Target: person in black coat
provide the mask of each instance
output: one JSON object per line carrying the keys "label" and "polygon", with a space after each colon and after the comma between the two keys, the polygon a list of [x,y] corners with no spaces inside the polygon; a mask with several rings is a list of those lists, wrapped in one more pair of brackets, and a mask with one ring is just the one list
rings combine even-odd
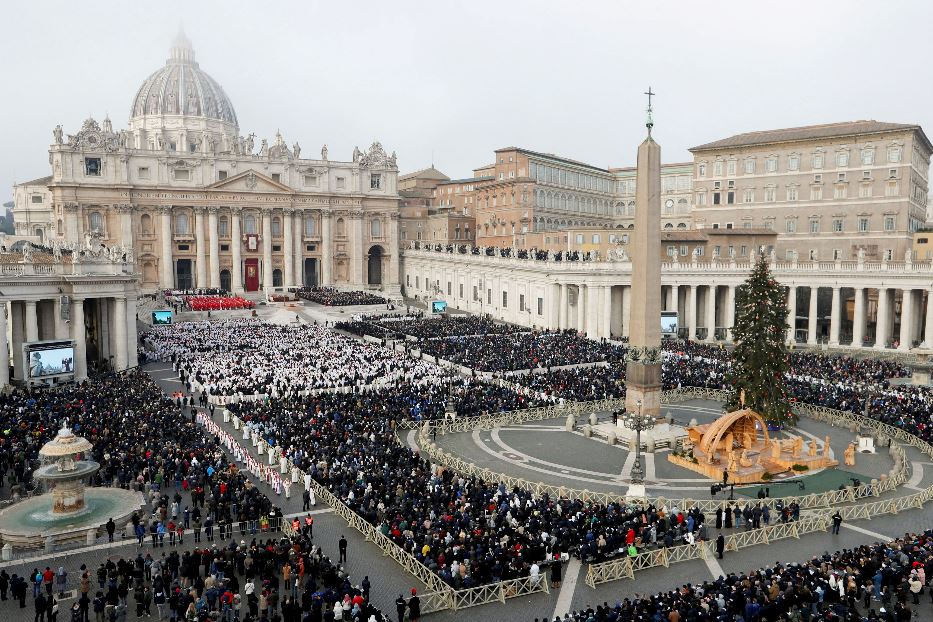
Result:
{"label": "person in black coat", "polygon": [[398,622],[404,622],[404,617],[407,606],[407,604],[402,594],[399,594],[395,602],[398,619]]}
{"label": "person in black coat", "polygon": [[46,613],[47,609],[47,602],[45,597],[40,590],[38,596],[34,599],[35,611],[35,615],[34,622],[42,622],[45,618]]}
{"label": "person in black coat", "polygon": [[723,511],[721,507],[716,508],[716,529],[722,529],[723,517]]}
{"label": "person in black coat", "polygon": [[562,563],[559,555],[557,555],[551,565],[551,587],[556,588],[560,587],[562,580]]}
{"label": "person in black coat", "polygon": [[412,622],[418,622],[421,616],[420,607],[420,600],[414,587],[411,591],[412,595],[408,602],[409,618]]}
{"label": "person in black coat", "polygon": [[719,559],[723,559],[723,557],[725,546],[725,541],[724,537],[722,533],[720,533],[717,538],[716,543],[716,548]]}

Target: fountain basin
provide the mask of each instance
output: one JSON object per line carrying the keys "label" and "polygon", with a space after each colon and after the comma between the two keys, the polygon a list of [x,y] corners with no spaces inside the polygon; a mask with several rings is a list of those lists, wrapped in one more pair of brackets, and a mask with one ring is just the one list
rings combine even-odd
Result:
{"label": "fountain basin", "polygon": [[133,513],[145,505],[142,493],[116,488],[86,488],[84,492],[84,503],[82,508],[74,512],[62,513],[53,512],[48,494],[23,500],[0,511],[0,537],[4,544],[9,543],[15,548],[41,548],[47,545],[47,539],[51,538],[54,545],[86,540],[88,531],[98,532],[111,517],[121,530]]}

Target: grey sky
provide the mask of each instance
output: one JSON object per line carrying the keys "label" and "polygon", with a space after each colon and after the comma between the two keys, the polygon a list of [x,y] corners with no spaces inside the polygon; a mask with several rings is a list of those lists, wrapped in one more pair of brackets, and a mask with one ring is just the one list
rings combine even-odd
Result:
{"label": "grey sky", "polygon": [[108,112],[116,129],[125,126],[132,98],[146,76],[164,63],[172,37],[182,22],[202,67],[223,86],[235,106],[242,132],[272,138],[279,127],[289,145],[297,139],[309,156],[327,142],[331,159],[349,159],[354,145],[367,146],[375,139],[398,154],[402,173],[434,164],[452,177],[467,176],[472,168],[490,162],[495,148],[516,145],[605,166],[631,165],[644,130],[645,91],[649,83],[656,92],[656,134],[666,162],[686,160],[688,147],[743,131],[867,118],[932,126],[928,34],[933,3],[864,1],[692,2],[475,1],[471,2],[178,2],[36,2],[5,3],[1,45],[3,148],[0,152],[0,200],[9,200],[12,184],[48,174],[47,149],[55,124],[74,134],[90,112],[99,120]]}

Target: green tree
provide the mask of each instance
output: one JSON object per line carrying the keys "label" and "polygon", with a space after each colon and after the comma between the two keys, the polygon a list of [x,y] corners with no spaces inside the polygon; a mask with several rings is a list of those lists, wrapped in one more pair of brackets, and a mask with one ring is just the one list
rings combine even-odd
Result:
{"label": "green tree", "polygon": [[746,282],[736,291],[736,314],[733,330],[734,349],[732,355],[732,366],[727,378],[732,391],[724,408],[728,411],[748,407],[763,416],[769,423],[790,424],[795,422],[784,377],[788,367],[788,356],[785,343],[787,331],[787,306],[785,289],[772,276],[763,255]]}

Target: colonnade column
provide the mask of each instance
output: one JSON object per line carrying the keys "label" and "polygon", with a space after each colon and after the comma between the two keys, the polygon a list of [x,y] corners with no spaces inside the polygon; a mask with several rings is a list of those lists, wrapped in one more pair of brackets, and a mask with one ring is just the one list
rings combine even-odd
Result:
{"label": "colonnade column", "polygon": [[[115,297],[114,325],[114,333],[115,337],[114,341],[116,350],[115,357],[115,364],[116,370],[123,370],[127,368],[128,361],[127,352],[131,344],[127,344],[127,301],[125,297]],[[135,350],[135,343],[132,345]]]}
{"label": "colonnade column", "polygon": [[7,304],[3,300],[0,304],[0,390],[10,384],[10,376],[9,371],[10,357],[9,346],[7,336]]}
{"label": "colonnade column", "polygon": [[60,295],[55,298],[53,306],[54,319],[54,339],[65,339],[69,337],[69,330],[68,325],[62,316],[62,296]]}
{"label": "colonnade column", "polygon": [[84,298],[73,298],[71,306],[71,322],[72,338],[75,342],[74,361],[75,380],[80,381],[87,378],[86,337],[84,315]]}
{"label": "colonnade column", "polygon": [[137,330],[136,319],[138,299],[133,295],[128,295],[126,299],[126,318],[127,354],[127,367],[131,368],[138,366],[137,343]]}
{"label": "colonnade column", "polygon": [[602,327],[600,336],[610,340],[612,333],[612,286],[603,286],[601,290],[603,298],[603,311],[601,315],[601,325]]}
{"label": "colonnade column", "polygon": [[162,249],[160,261],[161,263],[161,278],[160,285],[162,289],[174,289],[174,265],[172,255],[173,242],[172,237],[172,206],[168,205],[160,206],[161,218],[161,243]]}
{"label": "colonnade column", "polygon": [[577,307],[576,330],[580,333],[585,333],[586,329],[586,300],[587,294],[585,285],[577,285]]}
{"label": "colonnade column", "polygon": [[839,339],[841,319],[840,314],[840,299],[841,295],[839,285],[832,287],[832,298],[830,316],[830,332],[829,345],[834,346],[839,346]]}
{"label": "colonnade column", "polygon": [[[569,285],[565,284],[559,284],[559,297],[558,320],[558,328],[562,330],[569,328],[568,323],[569,295]],[[480,292],[481,297],[484,292]]]}
{"label": "colonnade column", "polygon": [[208,210],[209,257],[210,261],[209,288],[220,288],[220,274],[218,226],[218,208],[212,205]]}
{"label": "colonnade column", "polygon": [[262,241],[263,263],[263,289],[268,289],[272,287],[272,214],[271,209],[262,209]]}
{"label": "colonnade column", "polygon": [[706,314],[707,333],[706,340],[708,342],[712,342],[716,340],[715,332],[716,326],[716,307],[717,285],[711,285],[707,287]]}
{"label": "colonnade column", "polygon": [[878,289],[877,315],[876,320],[876,338],[874,346],[877,350],[886,348],[889,334],[889,313],[888,292],[887,288],[882,287]]}
{"label": "colonnade column", "polygon": [[24,339],[24,307],[22,302],[16,301],[10,301],[10,308],[11,336],[12,340],[11,347],[11,352],[13,360],[13,366],[14,378],[18,380],[24,380],[23,367],[23,357],[22,346]]}
{"label": "colonnade column", "polygon": [[927,290],[926,316],[926,320],[924,328],[924,342],[923,347],[927,349],[933,348],[933,290]]}
{"label": "colonnade column", "polygon": [[788,286],[787,307],[787,321],[788,327],[786,340],[791,343],[795,342],[796,336],[796,318],[797,296],[797,287],[793,285]]}
{"label": "colonnade column", "polygon": [[242,261],[241,254],[242,250],[241,229],[240,214],[241,216],[241,208],[237,207],[231,207],[231,245],[232,255],[231,288],[232,292],[239,293],[243,292],[242,277]]}
{"label": "colonnade column", "polygon": [[913,337],[913,290],[909,288],[902,290],[901,319],[898,351],[907,351],[911,348]]}
{"label": "colonnade column", "polygon": [[736,289],[734,285],[729,285],[727,291],[725,321],[726,329],[725,336],[725,340],[729,342],[733,341],[733,333],[732,333],[735,321],[735,297]]}
{"label": "colonnade column", "polygon": [[818,300],[818,287],[811,285],[808,310],[808,324],[807,345],[817,345],[817,322],[818,318],[817,314]]}
{"label": "colonnade column", "polygon": [[630,336],[631,310],[631,286],[622,286],[622,317],[623,321],[622,330],[622,336],[626,338]]}
{"label": "colonnade column", "polygon": [[690,340],[695,340],[697,333],[696,327],[697,309],[697,286],[693,285],[688,285],[687,305],[686,314],[687,318],[688,328],[687,338]]}
{"label": "colonnade column", "polygon": [[201,288],[205,288],[209,286],[207,275],[207,256],[206,241],[204,233],[204,207],[197,207],[194,209],[195,215],[195,225],[196,259],[197,262],[196,271],[197,278],[196,283],[196,287]]}
{"label": "colonnade column", "polygon": [[864,338],[866,322],[865,305],[865,289],[857,286],[854,290],[853,336],[851,345],[854,347],[862,347]]}
{"label": "colonnade column", "polygon": [[33,300],[28,300],[24,302],[25,310],[25,342],[33,342],[38,341],[38,328],[37,305],[37,301]]}
{"label": "colonnade column", "polygon": [[290,242],[293,246],[293,275],[294,281],[293,285],[301,287],[304,283],[303,275],[304,271],[304,222],[306,215],[303,211],[296,209],[294,215],[293,233],[294,239]]}
{"label": "colonnade column", "polygon": [[283,285],[286,287],[295,285],[294,276],[294,260],[293,256],[294,248],[293,220],[294,210],[286,207],[283,211],[283,241],[282,245],[284,269],[283,274]]}
{"label": "colonnade column", "polygon": [[[671,296],[671,303],[668,309],[672,311],[679,312],[679,289],[677,284],[675,284],[670,286]],[[679,323],[679,317],[678,320]]]}
{"label": "colonnade column", "polygon": [[333,253],[333,241],[331,233],[332,227],[332,215],[330,211],[322,211],[321,239],[321,254],[322,258],[321,275],[321,285],[329,286],[333,284],[332,272],[333,266],[332,251]]}

